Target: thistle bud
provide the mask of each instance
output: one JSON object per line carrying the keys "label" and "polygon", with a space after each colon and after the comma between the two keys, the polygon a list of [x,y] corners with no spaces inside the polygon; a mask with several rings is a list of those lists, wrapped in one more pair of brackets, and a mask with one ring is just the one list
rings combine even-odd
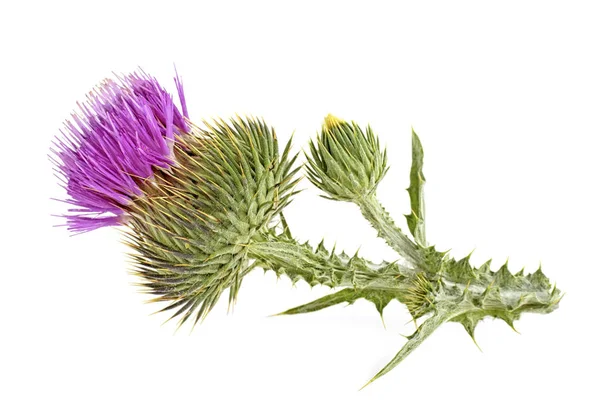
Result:
{"label": "thistle bud", "polygon": [[310,156],[306,156],[308,161],[307,172],[309,180],[320,189],[328,194],[331,199],[344,201],[355,201],[370,195],[374,193],[378,184],[388,170],[386,151],[380,148],[379,140],[370,127],[364,131],[354,122],[348,123],[329,114],[325,119],[321,132],[318,136],[316,141],[312,141],[310,145]]}
{"label": "thistle bud", "polygon": [[104,226],[122,224],[127,208],[134,197],[142,194],[141,183],[153,176],[154,168],[168,168],[172,163],[172,145],[176,135],[188,131],[189,127],[184,116],[187,112],[181,84],[176,78],[178,92],[184,113],[183,115],[174,105],[171,95],[152,77],[142,72],[106,80],[89,93],[86,102],[79,104],[80,111],[72,114],[72,119],[67,121],[61,137],[56,138],[52,152],[54,156],[50,158],[54,163],[69,197],[65,201],[72,205],[65,216],[69,230],[79,232],[88,231]]}

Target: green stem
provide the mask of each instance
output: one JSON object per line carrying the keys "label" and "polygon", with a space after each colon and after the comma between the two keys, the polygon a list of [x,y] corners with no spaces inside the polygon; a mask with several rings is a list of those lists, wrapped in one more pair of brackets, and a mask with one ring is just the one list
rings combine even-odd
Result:
{"label": "green stem", "polygon": [[415,270],[401,266],[400,264],[383,262],[378,265],[357,256],[350,257],[344,254],[337,254],[328,252],[321,243],[315,250],[309,244],[300,244],[294,240],[281,236],[269,236],[265,241],[251,243],[248,247],[248,255],[259,262],[260,267],[273,270],[279,274],[285,274],[294,281],[303,279],[312,286],[319,284],[333,288],[340,287],[351,287],[357,289],[395,289],[401,291],[409,287],[409,282],[415,274]]}
{"label": "green stem", "polygon": [[435,269],[408,268],[395,263],[374,264],[357,256],[350,257],[344,254],[329,253],[321,243],[315,250],[307,244],[299,244],[288,236],[268,234],[260,241],[250,243],[247,247],[248,256],[256,260],[255,265],[289,276],[293,281],[303,279],[311,285],[321,284],[333,288],[344,288],[307,304],[290,309],[279,314],[298,314],[316,311],[345,302],[352,303],[360,298],[373,302],[381,316],[387,304],[394,299],[405,304],[415,320],[431,313],[399,352],[369,383],[387,373],[402,361],[440,326],[449,321],[461,323],[474,341],[474,328],[484,317],[500,318],[513,328],[513,323],[524,312],[548,313],[556,308],[561,297],[559,291],[551,286],[541,270],[526,276],[521,273],[513,276],[505,265],[496,272],[491,272],[488,262],[479,268],[470,267],[468,257],[458,262],[441,254]]}
{"label": "green stem", "polygon": [[384,239],[390,247],[396,251],[413,265],[418,266],[423,265],[423,258],[418,246],[397,226],[389,214],[377,199],[374,193],[355,201],[359,207],[363,215],[370,223],[378,233],[378,236]]}
{"label": "green stem", "polygon": [[471,267],[466,260],[457,261],[442,257],[438,269],[425,271],[421,268],[410,268],[395,262],[373,263],[356,255],[350,256],[327,251],[322,243],[314,250],[308,243],[302,244],[283,235],[266,235],[261,240],[250,243],[247,247],[248,256],[258,262],[254,265],[289,276],[292,281],[304,280],[312,286],[322,285],[334,288],[352,288],[358,291],[384,291],[392,295],[401,302],[410,307],[415,305],[415,300],[420,300],[428,311],[435,309],[435,303],[454,303],[466,294],[473,299],[482,315],[493,315],[497,317],[503,312],[532,311],[543,311],[552,308],[559,292],[554,289],[540,270],[531,275],[511,274],[505,264],[496,272],[492,272],[489,267],[489,262],[478,268]]}

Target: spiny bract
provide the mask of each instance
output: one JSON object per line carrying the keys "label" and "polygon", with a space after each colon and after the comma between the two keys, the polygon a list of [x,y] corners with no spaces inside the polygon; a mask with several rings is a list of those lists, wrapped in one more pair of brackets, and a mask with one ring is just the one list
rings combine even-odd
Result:
{"label": "spiny bract", "polygon": [[373,192],[388,170],[386,151],[381,149],[377,138],[369,126],[365,131],[355,123],[348,123],[330,115],[325,118],[322,130],[315,141],[310,142],[310,155],[307,154],[308,165],[306,166],[307,176],[312,183],[333,199],[343,201],[353,201]]}
{"label": "spiny bract", "polygon": [[298,169],[292,169],[295,157],[290,157],[290,140],[280,156],[275,131],[260,120],[237,118],[228,122],[205,123],[205,128],[193,127],[190,133],[178,139],[174,147],[176,165],[165,171],[158,171],[153,182],[146,186],[144,195],[134,200],[131,210],[129,241],[136,252],[133,256],[137,264],[137,272],[143,279],[148,292],[158,296],[155,301],[173,301],[163,310],[178,309],[172,317],[182,316],[179,323],[183,323],[196,312],[195,322],[205,316],[215,304],[223,291],[229,288],[229,301],[233,303],[239,290],[242,279],[255,265],[248,256],[248,244],[274,226],[273,221],[290,200],[296,180],[294,176]]}

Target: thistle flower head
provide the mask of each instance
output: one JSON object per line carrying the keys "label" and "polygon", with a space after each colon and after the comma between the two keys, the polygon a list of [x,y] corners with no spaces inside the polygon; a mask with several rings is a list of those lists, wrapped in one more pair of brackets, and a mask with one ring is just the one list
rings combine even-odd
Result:
{"label": "thistle flower head", "polygon": [[387,158],[386,151],[380,148],[379,141],[371,128],[367,127],[365,132],[355,122],[349,123],[330,115],[325,118],[322,129],[316,140],[310,143],[310,156],[308,156],[307,174],[310,181],[320,189],[328,194],[333,200],[352,201],[372,194],[387,171]]}
{"label": "thistle flower head", "polygon": [[69,197],[66,202],[73,205],[65,216],[69,230],[80,232],[92,230],[104,226],[121,224],[126,208],[134,197],[142,193],[140,186],[144,180],[153,177],[153,167],[165,168],[172,164],[172,145],[176,136],[190,130],[185,118],[187,111],[181,81],[175,79],[182,107],[183,115],[175,106],[171,95],[152,77],[142,72],[111,79],[107,79],[89,93],[86,102],[78,104],[80,111],[72,114],[72,119],[66,121],[62,136],[55,139],[53,151],[53,160]]}
{"label": "thistle flower head", "polygon": [[143,195],[132,202],[128,236],[130,246],[137,252],[132,256],[146,292],[158,296],[153,300],[172,302],[162,310],[177,309],[171,318],[181,316],[180,325],[193,315],[194,323],[208,314],[225,289],[229,289],[230,305],[234,302],[244,276],[257,265],[248,255],[248,246],[272,232],[278,214],[291,201],[297,169],[292,167],[296,156],[291,157],[289,141],[280,155],[275,131],[261,120],[236,118],[230,121],[206,122],[203,129],[192,125],[189,135],[174,144],[174,155],[177,163],[168,171],[157,171],[153,184],[148,184]]}

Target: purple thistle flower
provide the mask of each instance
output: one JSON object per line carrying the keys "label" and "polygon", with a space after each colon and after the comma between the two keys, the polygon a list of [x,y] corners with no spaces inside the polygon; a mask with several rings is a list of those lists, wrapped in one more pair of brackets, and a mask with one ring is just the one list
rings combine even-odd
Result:
{"label": "purple thistle flower", "polygon": [[177,76],[175,80],[183,113],[174,105],[172,96],[152,77],[140,71],[126,76],[117,76],[116,80],[106,79],[89,94],[85,103],[78,103],[81,112],[72,114],[72,121],[66,120],[62,138],[56,138],[52,151],[55,156],[51,158],[63,180],[69,198],[64,201],[73,205],[65,216],[69,230],[77,232],[89,231],[101,227],[121,224],[124,216],[126,207],[136,195],[141,195],[140,182],[153,176],[153,167],[168,168],[172,163],[172,145],[176,135],[188,132],[187,108],[181,82]]}

